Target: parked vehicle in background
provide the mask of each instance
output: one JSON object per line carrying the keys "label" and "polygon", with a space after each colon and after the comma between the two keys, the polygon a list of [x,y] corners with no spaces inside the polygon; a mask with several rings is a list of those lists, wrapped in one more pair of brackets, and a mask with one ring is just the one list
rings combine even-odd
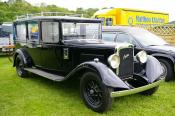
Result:
{"label": "parked vehicle in background", "polygon": [[164,24],[169,22],[169,17],[168,13],[157,12],[153,11],[148,11],[135,9],[123,8],[110,8],[108,9],[104,9],[100,10],[95,13],[94,12],[93,18],[102,19],[103,23],[104,26],[108,26],[125,25],[125,26],[130,25],[134,26],[137,25],[157,25]]}
{"label": "parked vehicle in background", "polygon": [[172,80],[173,79],[175,75],[174,76],[175,54],[175,47],[171,45],[166,42],[161,38],[144,29],[140,28],[123,26],[104,26],[102,30],[103,32],[102,37],[103,35],[103,40],[107,41],[120,42],[125,43],[125,42],[133,44],[135,47],[134,53],[136,54],[141,50],[145,50],[148,54],[153,56],[157,58],[161,63],[164,68],[165,75],[166,79],[166,81]]}
{"label": "parked vehicle in background", "polygon": [[0,25],[0,53],[8,53],[13,51],[14,50],[14,46],[13,33],[13,28],[12,23],[2,23],[4,24]]}
{"label": "parked vehicle in background", "polygon": [[[101,28],[101,20],[81,18],[76,17],[60,16],[37,16],[33,17],[30,17],[17,20],[14,24],[15,34],[16,50],[14,56],[14,65],[16,68],[17,74],[21,77],[26,77],[28,72],[34,73],[54,81],[64,81],[70,78],[80,78],[80,93],[84,102],[88,107],[97,112],[103,112],[107,110],[111,105],[114,97],[119,97],[132,94],[141,92],[146,95],[150,95],[154,94],[157,90],[162,79],[163,71],[159,61],[155,58],[147,55],[144,51],[140,51],[135,57],[133,54],[133,46],[130,44],[118,44],[110,42],[106,42],[102,40]],[[134,62],[136,62],[137,70],[134,74]]]}

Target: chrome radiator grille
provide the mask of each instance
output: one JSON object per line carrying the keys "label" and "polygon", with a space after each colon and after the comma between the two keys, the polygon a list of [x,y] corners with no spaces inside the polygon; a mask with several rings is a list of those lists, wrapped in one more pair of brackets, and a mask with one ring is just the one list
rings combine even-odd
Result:
{"label": "chrome radiator grille", "polygon": [[134,65],[133,50],[133,48],[123,48],[125,49],[120,49],[119,54],[120,60],[120,64],[118,70],[118,76],[122,78],[125,78],[129,77],[133,75]]}

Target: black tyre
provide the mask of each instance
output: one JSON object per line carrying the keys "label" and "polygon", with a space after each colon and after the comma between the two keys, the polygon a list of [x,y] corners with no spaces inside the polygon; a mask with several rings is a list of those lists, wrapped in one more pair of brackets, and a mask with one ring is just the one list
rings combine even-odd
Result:
{"label": "black tyre", "polygon": [[23,77],[27,77],[28,73],[28,72],[24,70],[24,65],[25,67],[24,62],[21,56],[19,54],[16,58],[16,71],[18,75],[18,76]]}
{"label": "black tyre", "polygon": [[157,86],[155,87],[145,91],[141,92],[142,95],[149,95],[147,96],[152,95],[158,90],[159,86]]}
{"label": "black tyre", "polygon": [[82,98],[84,102],[87,106],[88,107],[97,112],[101,112],[101,113],[106,111],[111,107],[113,99],[110,97],[110,93],[112,90],[113,89],[109,88],[102,83],[101,79],[96,73],[92,72],[89,72],[85,73],[81,79],[80,84],[80,93]]}
{"label": "black tyre", "polygon": [[159,59],[160,62],[163,67],[164,71],[165,81],[169,81],[173,79],[174,75],[173,67],[171,63],[170,65],[170,62],[164,59]]}

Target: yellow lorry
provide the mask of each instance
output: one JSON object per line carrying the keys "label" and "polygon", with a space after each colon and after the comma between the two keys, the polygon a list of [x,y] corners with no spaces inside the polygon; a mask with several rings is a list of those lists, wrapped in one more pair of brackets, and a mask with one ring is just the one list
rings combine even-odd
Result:
{"label": "yellow lorry", "polygon": [[138,10],[134,9],[122,8],[113,8],[109,9],[103,9],[96,12],[93,16],[93,18],[95,18],[102,19],[103,23],[103,25],[107,26],[120,25],[124,25],[128,26],[129,25],[133,26],[140,25],[151,25],[156,24],[156,25],[168,23],[169,19],[169,17],[168,13],[164,13],[151,11]]}

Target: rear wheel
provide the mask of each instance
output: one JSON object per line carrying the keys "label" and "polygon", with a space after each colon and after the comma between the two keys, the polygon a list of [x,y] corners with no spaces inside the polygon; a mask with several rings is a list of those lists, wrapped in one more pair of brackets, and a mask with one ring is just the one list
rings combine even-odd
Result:
{"label": "rear wheel", "polygon": [[173,79],[174,75],[173,67],[172,66],[170,62],[164,59],[159,59],[160,62],[163,68],[164,74],[163,76],[165,76],[165,81],[169,81]]}
{"label": "rear wheel", "polygon": [[112,103],[112,99],[113,100],[110,96],[110,94],[112,90],[113,89],[109,88],[102,83],[101,79],[96,73],[92,72],[89,72],[85,73],[81,79],[80,84],[80,93],[82,97],[84,102],[88,107],[97,112],[103,112],[107,110],[111,107]]}
{"label": "rear wheel", "polygon": [[28,73],[28,72],[24,70],[24,66],[25,66],[22,58],[19,54],[16,58],[16,71],[18,75],[18,76],[22,77],[26,77]]}

